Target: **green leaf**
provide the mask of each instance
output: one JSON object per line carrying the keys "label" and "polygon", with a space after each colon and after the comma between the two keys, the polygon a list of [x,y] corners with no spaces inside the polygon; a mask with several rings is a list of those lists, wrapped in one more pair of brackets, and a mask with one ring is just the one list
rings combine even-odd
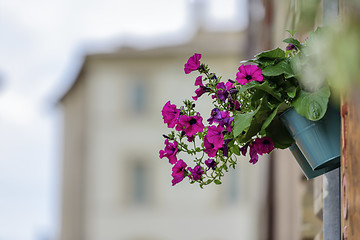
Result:
{"label": "green leaf", "polygon": [[215,184],[220,185],[222,182],[220,180],[216,179],[214,181]]}
{"label": "green leaf", "polygon": [[294,102],[293,101],[293,105],[296,111],[301,115],[312,121],[316,121],[320,119],[324,116],[327,109],[327,107],[330,95],[330,90],[328,86],[326,86],[321,89],[315,92],[307,92],[303,90],[301,90],[298,96]]}
{"label": "green leaf", "polygon": [[240,151],[239,146],[235,145],[232,147],[232,151],[235,155],[240,156]]}
{"label": "green leaf", "polygon": [[252,88],[256,86],[258,83],[256,81],[252,81],[250,82],[245,85],[241,86],[239,90],[239,94],[241,94],[247,90]]}
{"label": "green leaf", "polygon": [[297,31],[295,30],[285,30],[289,33],[290,33],[291,36],[294,36]]}
{"label": "green leaf", "polygon": [[280,108],[280,112],[282,112],[286,109],[290,107],[285,103],[281,103],[281,104],[277,106],[277,107],[268,117],[264,122],[261,128],[260,134],[264,135],[265,134],[265,130],[270,124],[273,120],[279,111]]}
{"label": "green leaf", "polygon": [[297,88],[298,87],[292,86],[288,87],[290,88],[285,89],[285,91],[290,98],[294,98],[296,96]]}
{"label": "green leaf", "polygon": [[243,60],[239,62],[242,64],[251,62],[252,63],[256,63],[257,62],[256,59],[250,59],[246,60]]}
{"label": "green leaf", "polygon": [[[268,81],[264,81],[263,83],[255,82],[257,81],[252,81],[241,87],[240,86],[239,93],[241,94],[247,90],[254,88],[257,89],[264,91],[276,98],[278,101],[282,101],[280,92],[279,92],[273,87],[272,87]],[[261,98],[263,94],[260,94]],[[253,98],[253,100],[256,100],[256,98]]]}
{"label": "green leaf", "polygon": [[257,59],[262,58],[278,58],[282,59],[285,58],[285,53],[282,49],[278,48],[271,50],[262,52],[260,53],[255,56]]}
{"label": "green leaf", "polygon": [[276,98],[277,100],[282,101],[280,92],[276,91],[274,87],[270,86],[270,83],[267,81],[263,82],[265,83],[255,85],[254,87],[257,89],[259,89],[266,92]]}
{"label": "green leaf", "polygon": [[255,114],[257,113],[258,109],[257,109],[252,112],[247,113],[243,114],[238,113],[234,118],[234,128],[233,133],[235,138],[242,134],[244,130],[248,129],[251,124],[252,121]]}
{"label": "green leaf", "polygon": [[301,43],[297,40],[293,38],[288,38],[282,41],[286,43],[293,44],[297,49],[301,50],[302,48],[302,47]]}
{"label": "green leaf", "polygon": [[282,74],[283,74],[287,75],[284,77],[289,78],[294,76],[294,74],[293,70],[289,61],[281,61],[277,64],[272,66],[265,67],[262,71],[263,75],[266,76],[278,76]]}
{"label": "green leaf", "polygon": [[273,65],[280,61],[282,59],[278,59],[274,58],[275,59],[269,58],[263,58],[265,57],[257,59],[254,61],[253,62],[257,64],[258,64],[259,67],[262,68],[266,67],[270,65]]}
{"label": "green leaf", "polygon": [[264,121],[266,120],[271,113],[271,111],[268,107],[267,102],[267,98],[265,97],[257,109],[257,111],[253,118],[251,123],[248,129],[246,130],[244,135],[237,139],[242,143],[244,143],[248,141],[260,131]]}
{"label": "green leaf", "polygon": [[289,147],[294,141],[293,139],[281,121],[277,115],[266,129],[266,135],[272,139],[274,143],[274,147],[276,148],[285,149]]}
{"label": "green leaf", "polygon": [[306,41],[307,46],[308,45],[311,45],[311,43],[313,40],[313,39],[323,35],[326,31],[327,27],[319,27],[314,31],[309,33],[308,38]]}

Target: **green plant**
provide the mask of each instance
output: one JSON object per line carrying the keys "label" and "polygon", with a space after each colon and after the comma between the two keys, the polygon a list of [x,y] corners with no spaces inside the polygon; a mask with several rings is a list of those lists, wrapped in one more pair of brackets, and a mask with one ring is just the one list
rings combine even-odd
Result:
{"label": "green plant", "polygon": [[[225,172],[231,167],[235,168],[237,157],[241,154],[245,156],[248,150],[250,157],[250,162],[254,164],[258,161],[258,155],[270,153],[274,148],[288,148],[294,141],[280,121],[279,115],[288,109],[293,107],[299,114],[314,122],[320,119],[325,115],[330,94],[330,89],[326,83],[311,91],[305,88],[298,79],[302,67],[306,62],[306,49],[310,40],[322,31],[318,30],[303,44],[294,38],[291,31],[291,37],[284,40],[288,45],[285,51],[279,48],[257,54],[254,59],[243,61],[237,72],[235,80],[221,81],[221,77],[211,72],[209,66],[201,62],[201,54],[194,54],[183,67],[186,74],[196,71],[200,74],[196,79],[195,83],[197,87],[193,101],[185,100],[184,105],[179,108],[168,101],[161,112],[165,122],[169,128],[176,128],[170,134],[164,135],[166,148],[159,152],[161,158],[167,157],[172,165],[173,186],[188,176],[191,183],[198,182],[201,186],[213,183],[220,184]],[[195,101],[204,95],[209,95],[214,107],[207,121],[208,125],[204,126],[201,114],[195,110]],[[195,164],[194,168],[189,167],[179,156],[182,152],[192,157]]]}

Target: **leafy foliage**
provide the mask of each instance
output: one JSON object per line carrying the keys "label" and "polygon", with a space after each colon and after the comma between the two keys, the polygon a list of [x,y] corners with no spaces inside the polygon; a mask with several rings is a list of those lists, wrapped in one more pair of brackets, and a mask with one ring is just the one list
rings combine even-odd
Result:
{"label": "leafy foliage", "polygon": [[[301,43],[293,37],[295,32],[289,31],[292,36],[283,41],[289,44],[286,51],[279,48],[262,52],[258,54],[252,59],[241,62],[249,64],[240,66],[236,81],[222,82],[220,77],[210,72],[210,68],[206,65],[198,62],[201,57],[197,54],[190,58],[185,66],[187,71],[196,71],[205,75],[197,78],[195,85],[200,87],[195,91],[194,100],[204,94],[212,97],[213,110],[208,120],[209,126],[202,127],[193,137],[188,134],[187,126],[193,126],[184,122],[186,118],[199,119],[199,113],[195,111],[195,105],[193,101],[186,100],[180,110],[176,129],[179,133],[173,132],[165,137],[178,143],[178,152],[184,152],[193,157],[195,163],[205,169],[203,175],[197,180],[195,169],[185,170],[182,177],[189,176],[192,183],[199,182],[200,188],[211,183],[221,184],[221,179],[230,168],[235,168],[236,162],[236,156],[244,155],[248,147],[252,150],[250,162],[256,163],[257,159],[253,154],[256,143],[261,139],[270,139],[273,144],[270,150],[264,153],[270,153],[273,147],[283,149],[288,148],[294,141],[279,118],[280,115],[290,108],[294,108],[299,114],[313,121],[319,120],[325,115],[330,95],[330,90],[327,84],[316,90],[311,92],[303,88],[297,77],[301,75],[301,68],[297,68],[298,60],[306,61],[306,49],[309,43]],[[207,156],[216,158],[216,167],[212,168],[207,161]],[[315,38],[317,33],[321,33],[322,30],[318,30],[314,33],[310,34],[311,38]],[[222,144],[215,149],[214,145],[221,140]],[[194,147],[189,147],[188,142],[193,142]],[[210,144],[215,152],[210,153]],[[174,107],[168,114],[174,114]],[[264,151],[260,150],[256,153],[261,155]],[[218,139],[214,142],[213,137],[216,135]],[[213,132],[220,127],[220,132]],[[250,73],[244,74],[247,68]],[[214,120],[218,126],[212,125]],[[236,107],[237,102],[240,107]],[[187,138],[187,142],[183,140]]]}

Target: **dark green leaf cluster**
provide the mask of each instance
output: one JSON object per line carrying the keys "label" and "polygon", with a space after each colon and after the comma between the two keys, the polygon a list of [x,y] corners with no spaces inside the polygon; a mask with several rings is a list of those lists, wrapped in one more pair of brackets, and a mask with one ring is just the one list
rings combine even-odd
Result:
{"label": "dark green leaf cluster", "polygon": [[284,51],[278,48],[257,54],[254,59],[241,62],[255,64],[262,69],[263,78],[263,82],[259,82],[253,81],[243,86],[239,86],[238,99],[245,99],[243,107],[241,112],[235,115],[234,134],[235,140],[241,144],[247,143],[253,137],[257,135],[271,137],[274,142],[274,146],[278,148],[287,148],[292,144],[293,140],[280,121],[279,116],[289,108],[294,107],[297,112],[312,121],[316,121],[322,118],[326,112],[330,91],[327,85],[313,92],[308,92],[304,90],[299,81],[297,76],[302,72],[296,72],[294,66],[297,62],[298,57],[307,60],[302,51],[306,47],[297,40],[291,37],[284,40],[284,42],[296,46],[291,50]]}

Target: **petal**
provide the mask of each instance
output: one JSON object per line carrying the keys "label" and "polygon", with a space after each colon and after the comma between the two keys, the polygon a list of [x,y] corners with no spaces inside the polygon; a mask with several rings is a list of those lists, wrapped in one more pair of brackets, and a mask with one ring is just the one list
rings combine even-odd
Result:
{"label": "petal", "polygon": [[246,65],[245,67],[247,75],[251,75],[251,77],[254,73],[255,72],[259,69],[258,68],[256,65]]}
{"label": "petal", "polygon": [[204,86],[202,82],[202,76],[200,76],[196,78],[195,82],[195,86]]}

